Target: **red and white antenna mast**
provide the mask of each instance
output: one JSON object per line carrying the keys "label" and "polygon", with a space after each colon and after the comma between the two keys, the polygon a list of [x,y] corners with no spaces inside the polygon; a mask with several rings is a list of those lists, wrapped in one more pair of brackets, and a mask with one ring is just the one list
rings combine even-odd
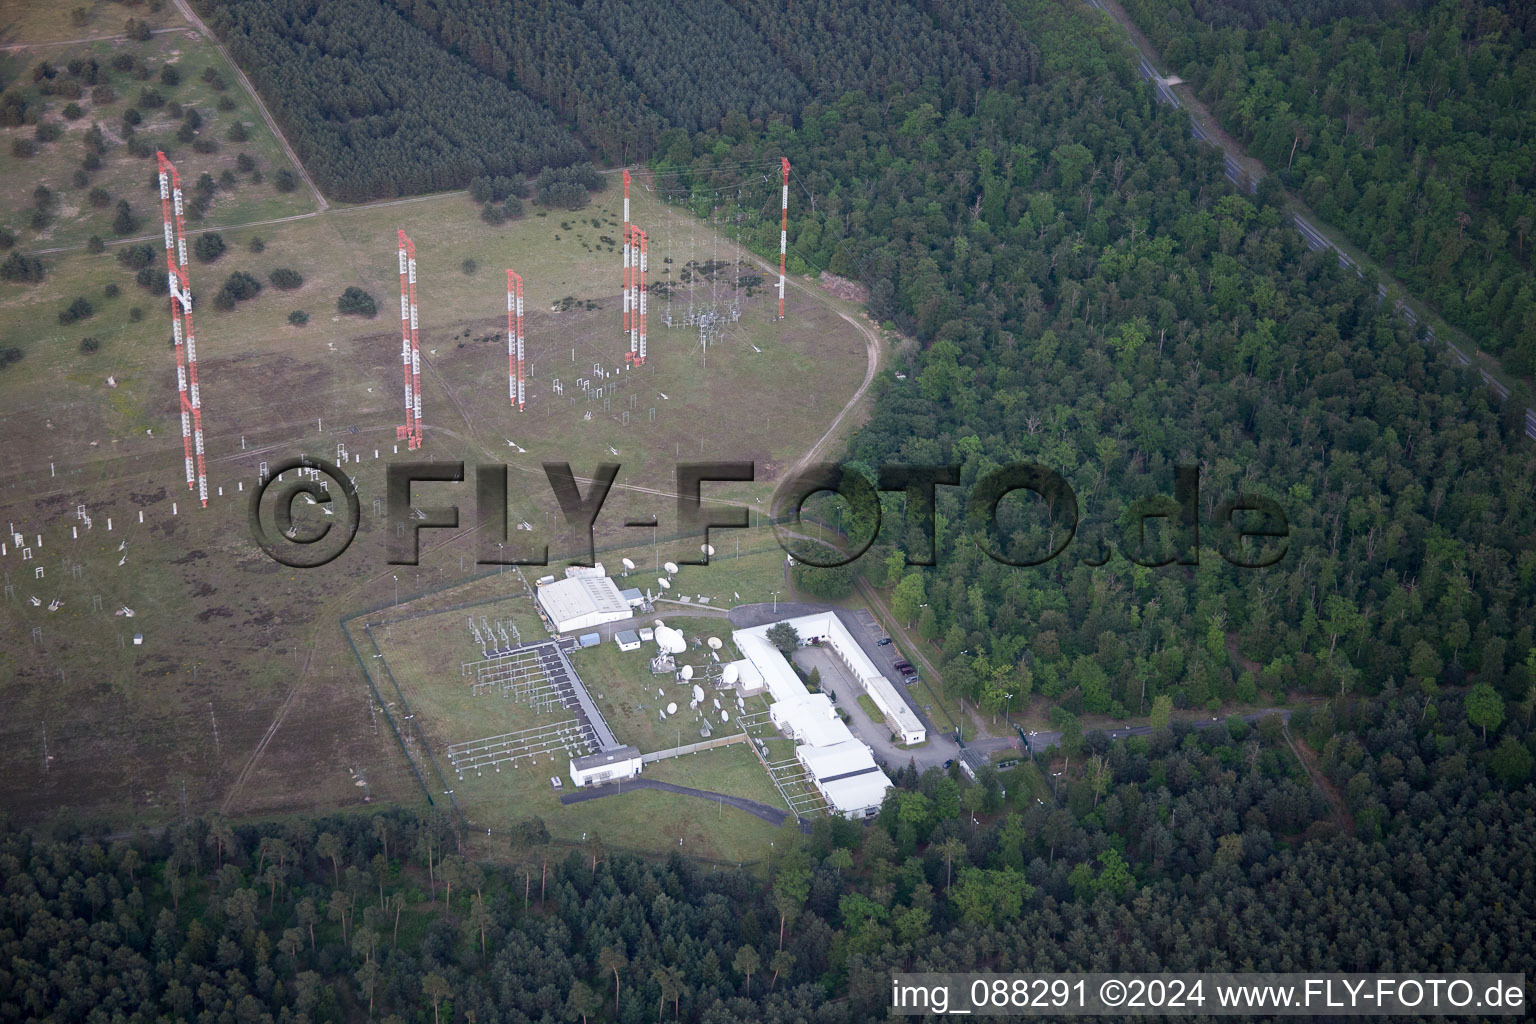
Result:
{"label": "red and white antenna mast", "polygon": [[785,272],[787,243],[787,231],[788,187],[790,172],[790,164],[787,158],[781,157],[783,180],[781,198],[781,219],[780,262],[778,288],[778,317],[781,321],[784,316]]}
{"label": "red and white antenna mast", "polygon": [[638,295],[636,316],[638,320],[638,341],[634,365],[643,365],[646,359],[647,351],[646,331],[647,325],[647,234],[637,227],[633,231],[638,241]]}
{"label": "red and white antenna mast", "polygon": [[523,279],[509,268],[507,274],[507,308],[509,376],[509,395],[512,406],[523,412],[525,400],[525,357],[523,327]]}
{"label": "red and white antenna mast", "polygon": [[630,173],[626,168],[622,174],[623,184],[623,232],[621,236],[623,255],[623,277],[622,298],[623,318],[622,333],[630,346],[625,356],[626,364],[632,363],[634,353],[634,346],[631,340],[632,322],[631,312],[632,276],[630,209]]}
{"label": "red and white antenna mast", "polygon": [[162,153],[157,151],[158,177],[161,200],[171,308],[173,337],[177,363],[177,377],[184,450],[185,477],[189,488],[197,491],[202,506],[206,507],[208,495],[198,379],[183,214],[182,192],[176,167]]}
{"label": "red and white antenna mast", "polygon": [[625,294],[626,323],[625,332],[628,347],[625,357],[626,366],[636,364],[639,345],[639,276],[638,272],[639,260],[638,228],[630,224],[625,236],[624,243],[627,259],[631,259],[626,269],[628,279]]}
{"label": "red and white antenna mast", "polygon": [[403,230],[398,230],[398,259],[400,279],[402,341],[402,362],[405,420],[404,424],[397,427],[397,440],[407,440],[409,450],[421,447],[420,355],[416,295],[416,265],[413,243]]}

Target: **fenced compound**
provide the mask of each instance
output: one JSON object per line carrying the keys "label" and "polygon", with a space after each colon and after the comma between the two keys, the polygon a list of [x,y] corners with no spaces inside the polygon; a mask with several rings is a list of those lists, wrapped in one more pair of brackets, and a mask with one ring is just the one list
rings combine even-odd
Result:
{"label": "fenced compound", "polygon": [[550,723],[514,732],[454,744],[446,748],[447,758],[461,782],[471,770],[477,774],[488,768],[498,771],[503,763],[516,768],[519,761],[538,762],[541,757],[552,759],[560,753],[573,758],[591,752],[591,731],[574,717],[560,722]]}
{"label": "fenced compound", "polygon": [[492,651],[489,658],[461,664],[461,676],[468,679],[472,670],[471,696],[494,694],[526,704],[537,713],[572,712],[589,751],[606,750],[618,745],[614,735],[569,661],[567,653],[575,647],[575,642],[567,639],[547,639]]}

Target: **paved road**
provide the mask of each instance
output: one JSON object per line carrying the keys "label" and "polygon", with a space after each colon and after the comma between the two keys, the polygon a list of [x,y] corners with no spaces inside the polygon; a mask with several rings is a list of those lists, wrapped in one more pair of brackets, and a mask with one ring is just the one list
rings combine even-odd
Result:
{"label": "paved road", "polygon": [[828,610],[830,606],[824,604],[784,601],[773,603],[765,603],[737,605],[729,610],[729,616],[732,627],[736,629],[743,629],[776,622],[785,619],[814,614]]}
{"label": "paved road", "polygon": [[[1293,223],[1309,247],[1314,250],[1331,249],[1342,268],[1354,270],[1362,280],[1365,274],[1352,258],[1300,214],[1292,213]],[[1178,109],[1183,109],[1183,104],[1167,85],[1166,77],[1157,71],[1150,58],[1133,38],[1131,42],[1138,50],[1139,70],[1143,78],[1153,82],[1158,99]],[[1224,157],[1226,177],[1241,188],[1245,179],[1251,193],[1257,193],[1258,179],[1248,174],[1230,152],[1221,146]],[[1509,397],[1509,389],[1482,367],[1478,367],[1479,374],[1485,385],[1495,392],[1501,401]],[[1394,310],[1412,326],[1418,325],[1419,316],[1407,303],[1400,299],[1394,304]],[[1536,409],[1527,408],[1525,412],[1525,433],[1536,440]],[[1220,146],[1203,128],[1191,113],[1192,134],[1198,139]],[[1454,343],[1447,340],[1446,344],[1461,366],[1470,365],[1470,358]],[[1088,0],[1089,4],[1115,21],[1117,17],[1099,0]],[[1384,301],[1387,295],[1386,284],[1378,284],[1378,298]],[[1430,341],[1438,340],[1432,327],[1426,325],[1425,334]]]}
{"label": "paved road", "polygon": [[[626,790],[643,789],[659,790],[725,804],[744,811],[776,826],[781,825],[790,814],[787,810],[745,798],[687,787],[642,777],[635,779],[593,787],[585,787],[559,797],[561,804],[566,805],[617,795]],[[804,819],[799,819],[801,832],[810,833],[810,823]]]}
{"label": "paved road", "polygon": [[[960,756],[960,749],[949,733],[935,731],[928,723],[928,739],[924,744],[911,748],[901,747],[891,741],[891,731],[884,721],[874,721],[858,703],[857,697],[865,692],[831,650],[809,647],[796,652],[795,661],[804,668],[814,667],[819,671],[824,689],[837,693],[836,705],[848,714],[850,728],[858,738],[871,748],[877,758],[893,769],[902,767],[911,762],[921,771],[931,767],[941,766],[947,761]],[[921,716],[921,708],[913,708]]]}
{"label": "paved road", "polygon": [[[1058,731],[1029,732],[1031,746],[1038,750],[1059,746],[1062,734]],[[1110,739],[1122,739],[1132,736],[1150,735],[1153,731],[1152,726],[1137,726],[1102,730]],[[1287,724],[1292,713],[1290,709],[1266,708],[1242,716],[1244,721],[1251,723],[1270,715],[1279,715]],[[1182,722],[1191,725],[1198,730],[1223,723],[1227,720],[1221,717],[1203,718],[1195,719],[1175,719],[1176,722]],[[973,745],[973,749],[981,745]]]}

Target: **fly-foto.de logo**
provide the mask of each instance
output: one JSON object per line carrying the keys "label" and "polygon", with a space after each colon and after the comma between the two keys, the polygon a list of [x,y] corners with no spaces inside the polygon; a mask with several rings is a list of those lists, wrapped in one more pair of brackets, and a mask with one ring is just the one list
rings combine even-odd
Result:
{"label": "fly-foto.de logo", "polygon": [[[770,522],[781,547],[800,562],[825,569],[848,565],[864,555],[880,536],[885,517],[881,494],[905,496],[898,538],[909,566],[936,565],[938,488],[961,486],[961,468],[956,465],[883,465],[873,482],[861,472],[832,462],[807,466],[784,480],[775,491]],[[1173,494],[1136,499],[1116,520],[1117,537],[1099,536],[1095,550],[1079,557],[1092,566],[1105,564],[1115,548],[1136,565],[1198,565],[1202,541],[1233,567],[1264,568],[1282,561],[1289,549],[1289,523],[1279,504],[1263,494],[1238,494],[1212,505],[1204,523],[1200,516],[1200,476],[1197,466],[1176,467]],[[416,565],[423,530],[459,530],[462,516],[450,485],[472,483],[474,492],[458,497],[474,515],[478,565],[549,565],[553,539],[535,528],[510,532],[508,466],[496,463],[476,465],[468,476],[463,462],[400,462],[387,467],[388,564]],[[347,549],[359,530],[360,508],[356,483],[335,464],[313,457],[282,462],[252,495],[248,512],[253,539],[272,559],[293,568],[314,568],[332,561]],[[964,496],[964,530],[993,561],[1016,567],[1042,566],[1064,555],[1080,530],[1077,494],[1058,472],[1033,463],[1013,463],[984,474]],[[747,506],[705,501],[704,485],[754,481],[754,462],[678,462],[674,474],[675,534],[708,552],[711,530],[746,529],[752,522]],[[563,521],[563,561],[591,565],[595,560],[594,528],[622,467],[604,462],[583,482],[568,463],[545,462],[541,465]],[[835,495],[845,502],[848,530],[831,541],[813,539],[804,531],[806,503],[821,493]],[[302,531],[294,525],[293,508],[300,496],[326,507],[327,517],[318,530]],[[624,522],[626,528],[655,530],[656,516]],[[708,554],[675,558],[681,564],[708,565]],[[338,515],[331,509],[337,494],[346,508]]]}

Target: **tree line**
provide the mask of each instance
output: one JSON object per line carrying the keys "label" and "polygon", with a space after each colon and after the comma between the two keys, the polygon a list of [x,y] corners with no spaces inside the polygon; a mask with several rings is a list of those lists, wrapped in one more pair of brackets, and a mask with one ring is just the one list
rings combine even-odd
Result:
{"label": "tree line", "polygon": [[[543,822],[531,818],[489,840],[494,863],[475,859],[446,820],[405,810],[236,824],[214,814],[132,840],[103,841],[61,824],[50,834],[0,826],[0,1019],[319,1022],[372,1018],[389,1022],[766,1021],[858,1022],[884,1012],[892,971],[1277,970],[1532,971],[1532,950],[1523,939],[1532,911],[1536,791],[1507,777],[1456,710],[1426,716],[1423,696],[1399,691],[1381,700],[1336,701],[1285,730],[1279,718],[1196,730],[1173,720],[1149,735],[1112,743],[1102,732],[1068,737],[1068,749],[1085,767],[1042,792],[1034,766],[977,775],[892,767],[897,783],[871,826],[819,817],[805,836],[789,822],[761,871],[706,868],[676,854],[650,861],[606,851],[600,836],[578,845],[552,843]],[[1334,813],[1290,752],[1291,742],[1313,742],[1347,804]]]}

